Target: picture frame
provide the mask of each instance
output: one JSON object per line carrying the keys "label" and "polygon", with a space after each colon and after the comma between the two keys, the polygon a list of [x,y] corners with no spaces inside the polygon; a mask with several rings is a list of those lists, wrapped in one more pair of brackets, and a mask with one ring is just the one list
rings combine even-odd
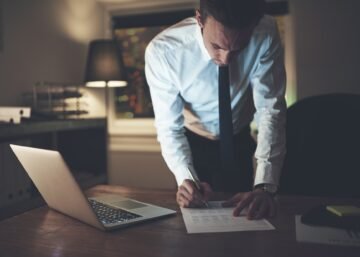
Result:
{"label": "picture frame", "polygon": [[145,62],[144,58],[145,50],[149,42],[159,33],[164,29],[173,24],[188,17],[194,16],[194,9],[188,9],[186,10],[175,11],[160,13],[152,13],[114,17],[113,20],[113,36],[121,49],[125,71],[127,76],[128,86],[123,88],[117,88],[115,92],[115,115],[116,119],[120,119],[153,118],[154,116],[149,87],[146,81],[145,72]]}

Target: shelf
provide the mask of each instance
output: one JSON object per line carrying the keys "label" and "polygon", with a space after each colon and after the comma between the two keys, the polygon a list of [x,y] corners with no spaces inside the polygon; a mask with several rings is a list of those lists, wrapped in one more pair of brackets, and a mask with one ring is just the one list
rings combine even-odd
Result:
{"label": "shelf", "polygon": [[50,132],[54,132],[72,130],[77,130],[87,128],[102,128],[106,127],[106,119],[102,118],[96,119],[63,119],[47,121],[27,121],[20,124],[0,124],[0,142],[7,141],[12,138],[27,136],[35,134],[38,134]]}

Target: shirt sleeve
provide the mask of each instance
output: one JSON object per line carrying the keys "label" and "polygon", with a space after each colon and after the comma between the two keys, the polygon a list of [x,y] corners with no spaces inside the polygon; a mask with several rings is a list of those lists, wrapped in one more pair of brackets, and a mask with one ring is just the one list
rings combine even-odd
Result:
{"label": "shirt sleeve", "polygon": [[155,47],[151,42],[145,51],[145,68],[146,78],[149,85],[155,116],[155,126],[157,130],[157,138],[160,143],[162,155],[167,165],[174,175],[179,186],[186,179],[191,179],[187,168],[193,169],[190,147],[184,132],[184,123],[183,110],[184,104],[179,91],[174,82],[176,79],[172,75],[171,66],[164,50]]}
{"label": "shirt sleeve", "polygon": [[274,24],[272,32],[268,34],[262,45],[261,53],[258,64],[253,73],[250,80],[253,88],[253,97],[256,110],[255,119],[258,129],[258,144],[255,153],[255,157],[257,160],[257,165],[254,185],[265,183],[279,185],[280,175],[286,150],[285,141],[286,105],[285,96],[286,78],[283,55],[283,50],[276,24]]}

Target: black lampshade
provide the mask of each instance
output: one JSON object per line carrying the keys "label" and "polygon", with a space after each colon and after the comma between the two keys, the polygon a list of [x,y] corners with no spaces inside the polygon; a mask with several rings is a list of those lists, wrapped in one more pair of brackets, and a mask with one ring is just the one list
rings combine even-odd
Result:
{"label": "black lampshade", "polygon": [[104,82],[103,86],[107,85],[110,86],[126,86],[126,82],[125,73],[123,67],[122,59],[120,49],[114,40],[97,40],[90,42],[86,66],[85,77],[85,81],[89,87],[92,82]]}

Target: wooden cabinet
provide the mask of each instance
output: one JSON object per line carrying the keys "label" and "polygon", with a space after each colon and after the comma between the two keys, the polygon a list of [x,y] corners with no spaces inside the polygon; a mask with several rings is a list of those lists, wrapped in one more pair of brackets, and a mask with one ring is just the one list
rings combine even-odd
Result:
{"label": "wooden cabinet", "polygon": [[18,125],[8,124],[4,124],[0,125],[0,219],[8,217],[38,206],[44,203],[37,190],[26,173],[10,148],[8,144],[15,144],[46,149],[58,150],[62,155],[82,188],[87,188],[94,185],[107,182],[107,134],[106,119],[75,119],[71,120],[61,120],[41,122],[27,122]]}

